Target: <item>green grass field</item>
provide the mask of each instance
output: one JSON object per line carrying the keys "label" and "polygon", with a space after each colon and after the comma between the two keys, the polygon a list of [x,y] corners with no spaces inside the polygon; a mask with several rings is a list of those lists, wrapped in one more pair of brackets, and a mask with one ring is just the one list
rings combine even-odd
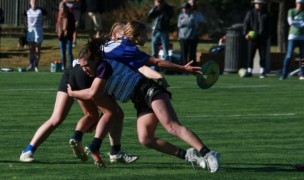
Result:
{"label": "green grass field", "polygon": [[[65,122],[42,144],[35,154],[36,163],[19,163],[19,156],[22,150],[29,142],[36,130],[51,114],[58,84],[62,73],[41,72],[37,73],[28,72],[24,73],[12,72],[10,73],[0,73],[0,115],[1,128],[0,133],[0,179],[155,179],[276,179],[304,179],[304,173],[293,170],[293,165],[304,162],[303,151],[303,120],[304,116],[303,105],[303,83],[294,77],[284,81],[279,81],[277,77],[272,76],[265,79],[254,77],[249,79],[241,78],[234,74],[221,75],[216,85],[207,90],[202,90],[197,87],[194,76],[166,76],[171,86],[169,90],[174,94],[172,102],[182,123],[197,133],[209,147],[221,153],[222,161],[220,172],[213,174],[201,169],[193,169],[191,165],[177,158],[160,153],[142,146],[137,142],[135,111],[131,103],[121,104],[125,114],[125,123],[123,135],[123,149],[130,153],[139,155],[140,159],[135,164],[110,164],[108,158],[104,158],[108,167],[107,169],[99,169],[94,166],[91,158],[87,163],[82,163],[73,157],[68,142],[77,121],[81,117],[82,113],[76,102]],[[186,149],[190,147],[178,139],[167,134],[160,125],[156,135]],[[106,138],[101,149],[102,153],[107,153],[109,149],[109,144]],[[85,135],[83,143],[85,145],[92,139],[93,133]]]}

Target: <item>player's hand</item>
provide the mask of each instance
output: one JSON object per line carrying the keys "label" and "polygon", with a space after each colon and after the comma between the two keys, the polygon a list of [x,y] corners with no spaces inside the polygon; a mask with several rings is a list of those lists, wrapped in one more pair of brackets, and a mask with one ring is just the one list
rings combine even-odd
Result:
{"label": "player's hand", "polygon": [[73,95],[73,91],[70,85],[71,84],[67,84],[67,91],[68,95],[72,97]]}
{"label": "player's hand", "polygon": [[190,72],[195,75],[201,75],[202,74],[201,69],[202,68],[198,66],[194,66],[190,65],[193,63],[193,60],[191,61],[184,66],[185,70],[188,72]]}

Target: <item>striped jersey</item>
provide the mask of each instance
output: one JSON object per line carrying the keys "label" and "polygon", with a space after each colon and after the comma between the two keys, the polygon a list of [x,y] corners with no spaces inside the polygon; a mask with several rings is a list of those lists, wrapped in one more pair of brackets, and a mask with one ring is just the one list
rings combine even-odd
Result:
{"label": "striped jersey", "polygon": [[43,15],[44,17],[47,13],[47,11],[41,8],[37,7],[36,9],[29,8],[28,10],[24,12],[24,16],[28,17],[27,18],[27,24],[29,29],[34,28],[41,28],[42,30],[43,24]]}
{"label": "striped jersey", "polygon": [[105,59],[112,67],[113,71],[113,73],[108,80],[104,88],[103,87],[103,92],[114,97],[117,100],[122,102],[126,102],[131,99],[132,96],[135,90],[136,85],[138,84],[139,80],[143,78],[143,75],[142,75],[138,72],[132,69],[128,66],[120,62],[115,60]]}
{"label": "striped jersey", "polygon": [[103,59],[107,61],[111,64],[113,70],[113,74],[108,80],[103,90],[106,94],[111,95],[117,100],[123,102],[127,102],[131,98],[140,79],[144,77],[141,73],[138,72],[138,69],[144,65],[148,61],[151,56],[142,51],[140,51],[136,45],[135,45],[129,40],[125,38],[120,38],[119,41],[110,41],[100,48],[104,51]]}

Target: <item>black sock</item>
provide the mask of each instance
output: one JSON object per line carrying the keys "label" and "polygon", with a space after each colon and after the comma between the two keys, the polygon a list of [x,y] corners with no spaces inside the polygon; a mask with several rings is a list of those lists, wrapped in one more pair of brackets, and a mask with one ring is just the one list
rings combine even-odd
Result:
{"label": "black sock", "polygon": [[90,145],[90,150],[93,152],[99,152],[100,146],[101,148],[102,140],[98,138],[94,138]]}
{"label": "black sock", "polygon": [[204,145],[199,152],[200,152],[200,153],[203,157],[208,153],[210,152],[210,149],[206,146]]}
{"label": "black sock", "polygon": [[80,131],[75,131],[73,136],[71,138],[76,140],[80,142],[81,140],[82,142],[83,133]]}
{"label": "black sock", "polygon": [[178,154],[176,156],[181,159],[185,159],[186,151],[182,149],[179,148]]}
{"label": "black sock", "polygon": [[111,146],[110,154],[113,155],[117,154],[121,149],[121,145],[119,144],[120,145],[115,145]]}

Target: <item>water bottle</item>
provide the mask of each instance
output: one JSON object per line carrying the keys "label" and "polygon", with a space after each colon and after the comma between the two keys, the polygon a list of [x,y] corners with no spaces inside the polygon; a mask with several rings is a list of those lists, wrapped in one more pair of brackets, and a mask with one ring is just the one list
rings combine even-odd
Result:
{"label": "water bottle", "polygon": [[50,72],[56,72],[56,64],[55,63],[51,63]]}

